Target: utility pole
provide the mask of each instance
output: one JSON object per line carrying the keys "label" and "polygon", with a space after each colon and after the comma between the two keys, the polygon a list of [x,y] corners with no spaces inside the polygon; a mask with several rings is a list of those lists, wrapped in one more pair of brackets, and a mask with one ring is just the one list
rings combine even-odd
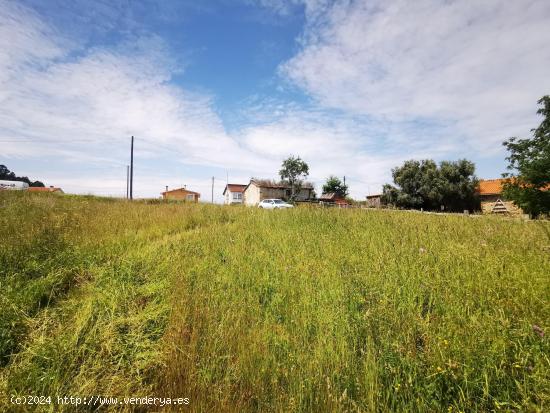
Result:
{"label": "utility pole", "polygon": [[129,165],[126,165],[126,199],[130,198],[129,197]]}
{"label": "utility pole", "polygon": [[346,178],[344,175],[343,179],[343,183],[345,187],[346,182]]}
{"label": "utility pole", "polygon": [[134,136],[131,136],[131,151],[130,170],[130,174],[129,193],[129,199],[132,200],[133,198],[133,162],[134,142]]}
{"label": "utility pole", "polygon": [[214,203],[214,179],[215,179],[213,175],[212,179],[212,183],[211,196],[211,202]]}

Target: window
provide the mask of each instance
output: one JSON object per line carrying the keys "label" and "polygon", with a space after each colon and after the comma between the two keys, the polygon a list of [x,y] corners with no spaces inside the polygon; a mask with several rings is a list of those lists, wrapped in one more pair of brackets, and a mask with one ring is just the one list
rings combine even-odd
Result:
{"label": "window", "polygon": [[191,201],[195,200],[194,199],[194,194],[187,194],[186,196],[186,200]]}
{"label": "window", "polygon": [[234,192],[233,195],[233,199],[236,200],[241,200],[242,198],[242,193],[240,192]]}

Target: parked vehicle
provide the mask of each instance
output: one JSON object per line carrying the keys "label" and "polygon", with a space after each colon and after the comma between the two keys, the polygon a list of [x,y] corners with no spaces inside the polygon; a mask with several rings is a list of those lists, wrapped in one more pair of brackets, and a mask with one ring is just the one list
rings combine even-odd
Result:
{"label": "parked vehicle", "polygon": [[289,204],[284,201],[280,199],[266,199],[261,201],[258,205],[259,208],[268,209],[290,208],[293,208],[293,205]]}

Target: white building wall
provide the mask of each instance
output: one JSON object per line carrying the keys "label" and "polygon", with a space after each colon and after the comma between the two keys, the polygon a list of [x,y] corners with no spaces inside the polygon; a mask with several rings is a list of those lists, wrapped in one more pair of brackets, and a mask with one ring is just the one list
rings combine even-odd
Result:
{"label": "white building wall", "polygon": [[254,184],[250,184],[245,190],[243,194],[244,200],[244,204],[247,205],[252,206],[257,205],[260,201],[260,188]]}
{"label": "white building wall", "polygon": [[243,193],[241,199],[235,198],[234,199],[234,194],[236,194],[239,192],[231,192],[230,190],[226,190],[225,196],[225,200],[224,201],[226,205],[235,204],[242,204],[243,202],[244,195]]}

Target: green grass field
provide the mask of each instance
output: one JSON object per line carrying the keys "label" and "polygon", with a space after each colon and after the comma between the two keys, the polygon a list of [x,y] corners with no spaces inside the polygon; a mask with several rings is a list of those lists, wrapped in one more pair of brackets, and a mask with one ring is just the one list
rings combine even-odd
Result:
{"label": "green grass field", "polygon": [[[0,411],[94,411],[68,405],[16,406],[9,401],[12,395],[75,396],[124,396],[189,397],[190,403],[181,411],[220,412],[367,412],[548,411],[550,407],[550,223],[486,217],[446,216],[394,211],[301,208],[285,211],[266,211],[248,208],[116,200],[3,191],[0,196]],[[98,411],[159,411],[119,405]]]}

